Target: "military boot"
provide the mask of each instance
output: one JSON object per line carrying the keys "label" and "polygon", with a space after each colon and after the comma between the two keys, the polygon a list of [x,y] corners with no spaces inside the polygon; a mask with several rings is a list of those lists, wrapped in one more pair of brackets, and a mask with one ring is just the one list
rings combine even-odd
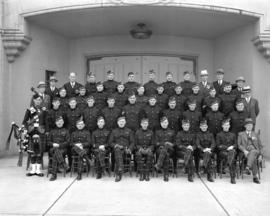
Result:
{"label": "military boot", "polygon": [[49,180],[50,181],[55,181],[57,179],[57,175],[55,174],[53,174]]}

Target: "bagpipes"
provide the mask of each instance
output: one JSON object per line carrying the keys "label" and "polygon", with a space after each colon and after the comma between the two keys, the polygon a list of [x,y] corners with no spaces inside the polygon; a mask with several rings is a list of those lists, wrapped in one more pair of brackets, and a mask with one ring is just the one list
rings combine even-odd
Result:
{"label": "bagpipes", "polygon": [[11,137],[14,132],[14,137],[17,141],[17,146],[19,146],[19,156],[17,164],[17,166],[21,167],[22,166],[23,156],[23,152],[28,150],[29,136],[25,127],[20,127],[14,122],[12,122],[11,129],[8,138],[6,142],[6,150],[9,150],[10,146]]}

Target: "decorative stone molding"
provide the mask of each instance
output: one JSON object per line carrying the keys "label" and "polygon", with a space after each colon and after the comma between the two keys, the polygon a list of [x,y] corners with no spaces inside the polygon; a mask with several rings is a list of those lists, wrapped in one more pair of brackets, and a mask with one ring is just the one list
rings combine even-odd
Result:
{"label": "decorative stone molding", "polygon": [[18,57],[22,52],[30,43],[32,39],[24,34],[24,33],[17,29],[3,29],[1,33],[3,43],[9,64],[14,62],[16,57]]}
{"label": "decorative stone molding", "polygon": [[260,53],[270,62],[270,31],[269,33],[267,32],[268,33],[264,33],[258,34],[260,35],[253,39],[254,46],[255,45]]}

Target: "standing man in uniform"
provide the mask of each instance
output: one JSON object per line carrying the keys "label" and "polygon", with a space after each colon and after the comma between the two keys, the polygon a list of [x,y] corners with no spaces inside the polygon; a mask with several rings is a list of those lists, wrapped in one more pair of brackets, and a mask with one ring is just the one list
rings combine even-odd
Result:
{"label": "standing man in uniform", "polygon": [[136,93],[138,88],[140,85],[139,83],[135,81],[135,76],[134,72],[129,72],[128,75],[128,81],[124,84],[126,91],[127,95],[129,95],[133,92],[134,93]]}
{"label": "standing man in uniform", "polygon": [[87,76],[87,82],[85,86],[86,90],[86,94],[87,96],[91,95],[97,91],[96,86],[96,77],[94,73],[90,72]]}
{"label": "standing man in uniform", "polygon": [[75,97],[79,94],[79,88],[83,85],[81,84],[76,81],[77,77],[76,73],[75,72],[71,72],[69,76],[69,82],[65,83],[63,87],[65,87],[67,94],[67,96],[68,98]]}
{"label": "standing man in uniform", "polygon": [[245,82],[246,82],[244,78],[244,77],[241,76],[237,78],[235,82],[236,82],[237,87],[233,90],[232,89],[232,94],[234,94],[237,99],[242,97],[242,93],[244,92],[242,92]]}
{"label": "standing man in uniform", "polygon": [[180,82],[180,83],[182,90],[182,94],[187,97],[191,94],[192,94],[192,90],[193,82],[191,80],[191,75],[189,71],[184,71],[183,74],[184,81]]}
{"label": "standing man in uniform", "polygon": [[149,80],[148,82],[144,84],[145,94],[147,96],[155,95],[158,92],[156,92],[158,84],[155,82],[156,74],[154,70],[150,70],[149,73]]}
{"label": "standing man in uniform", "polygon": [[176,85],[175,81],[174,83],[173,80],[173,74],[169,71],[167,72],[166,73],[166,82],[163,82],[162,84],[164,88],[164,93],[170,97],[174,95],[175,91],[174,92]]}
{"label": "standing man in uniform", "polygon": [[234,110],[236,98],[236,95],[232,93],[232,87],[230,83],[226,83],[224,87],[224,94],[220,95],[221,102],[220,106],[220,110],[223,112],[226,117]]}
{"label": "standing man in uniform", "polygon": [[95,100],[93,96],[88,96],[87,101],[87,105],[88,105],[84,110],[82,114],[84,120],[86,125],[87,131],[88,129],[91,133],[97,129],[97,117],[101,115],[101,111],[95,106]]}
{"label": "standing man in uniform", "polygon": [[119,108],[120,109],[121,109],[126,105],[128,100],[128,96],[126,92],[125,87],[123,83],[119,83],[117,86],[117,90],[113,95],[113,96],[115,99],[115,106]]}
{"label": "standing man in uniform", "polygon": [[107,73],[107,80],[103,83],[104,87],[104,91],[108,94],[112,94],[116,92],[117,86],[120,83],[114,80],[115,76],[114,78],[115,75],[113,71],[109,70]]}
{"label": "standing man in uniform", "polygon": [[96,87],[97,85],[97,90],[93,95],[95,102],[95,106],[99,109],[101,110],[106,107],[107,103],[106,102],[108,94],[104,91],[104,87],[102,83],[101,82],[97,82]]}
{"label": "standing man in uniform", "polygon": [[162,110],[166,109],[168,105],[168,100],[169,98],[167,94],[165,93],[164,92],[164,88],[162,84],[159,84],[157,88],[157,95],[156,93],[157,104]]}
{"label": "standing man in uniform", "polygon": [[[37,88],[37,92],[40,97],[41,97],[42,101],[40,105],[41,109],[44,111],[48,111],[51,107],[51,101],[50,96],[45,93],[46,87],[46,85],[44,81],[40,81],[38,84]],[[30,107],[35,105],[34,104],[33,97],[32,98],[30,103]]]}

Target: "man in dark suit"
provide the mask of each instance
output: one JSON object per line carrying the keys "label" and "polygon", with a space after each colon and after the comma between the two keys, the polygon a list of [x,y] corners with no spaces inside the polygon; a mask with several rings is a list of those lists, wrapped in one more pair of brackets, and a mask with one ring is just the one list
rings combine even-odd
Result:
{"label": "man in dark suit", "polygon": [[[45,93],[46,85],[44,81],[40,81],[37,86],[37,89],[36,93],[40,96],[42,101],[40,106],[43,111],[48,111],[51,107],[51,101],[50,96]],[[34,98],[32,97],[31,99],[30,106],[34,106]]]}
{"label": "man in dark suit", "polygon": [[205,99],[205,97],[209,96],[209,92],[211,85],[210,81],[209,83],[208,80],[208,71],[205,69],[206,70],[202,70],[200,75],[201,77],[201,82],[199,84],[200,91],[204,97]]}
{"label": "man in dark suit", "polygon": [[69,76],[69,79],[70,81],[64,84],[65,90],[66,88],[67,96],[68,98],[75,97],[79,94],[79,88],[83,85],[77,82],[76,81],[76,74],[75,72],[71,72]]}
{"label": "man in dark suit", "polygon": [[59,97],[59,90],[56,86],[56,83],[59,81],[55,78],[57,77],[51,76],[49,80],[49,86],[46,88],[45,93],[46,94],[50,96],[50,100],[52,101],[55,97]]}
{"label": "man in dark suit", "polygon": [[260,110],[259,109],[259,105],[258,100],[252,97],[251,94],[251,90],[250,86],[245,86],[242,90],[244,98],[243,102],[244,102],[245,109],[248,115],[248,118],[251,118],[253,121],[253,130],[255,129],[256,121],[256,119],[258,115]]}
{"label": "man in dark suit", "polygon": [[237,87],[236,88],[232,90],[232,94],[234,94],[238,100],[239,97],[240,99],[242,95],[242,90],[244,86],[245,82],[245,81],[244,77],[241,76],[237,78],[235,82],[236,82]]}
{"label": "man in dark suit", "polygon": [[215,72],[217,73],[216,77],[217,75],[217,80],[213,82],[213,85],[216,90],[217,94],[217,96],[218,96],[224,93],[224,91],[223,93],[224,87],[227,82],[225,81],[224,80],[224,70],[220,68],[221,69],[219,69]]}

